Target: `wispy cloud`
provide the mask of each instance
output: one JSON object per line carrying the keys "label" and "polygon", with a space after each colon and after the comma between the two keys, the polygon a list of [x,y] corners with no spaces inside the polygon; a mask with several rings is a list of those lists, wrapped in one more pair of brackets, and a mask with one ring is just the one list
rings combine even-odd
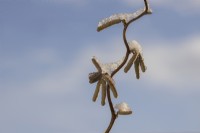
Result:
{"label": "wispy cloud", "polygon": [[[29,78],[28,82],[21,79],[15,82],[14,79],[5,80],[4,82],[0,82],[0,104],[3,109],[0,112],[1,119],[0,124],[3,126],[1,131],[10,133],[16,131],[26,132],[31,129],[39,133],[41,125],[45,133],[46,132],[56,132],[60,131],[71,132],[81,132],[79,131],[91,132],[99,129],[101,116],[95,114],[88,115],[88,112],[98,112],[101,107],[97,108],[89,107],[88,101],[92,104],[91,99],[85,96],[87,92],[88,76],[88,71],[90,71],[92,66],[90,59],[92,51],[95,51],[95,48],[89,49],[86,47],[76,56],[65,61],[66,63],[62,64],[62,58],[58,56],[58,51],[50,48],[38,49],[26,53],[26,56],[8,57],[0,57],[1,64],[5,64],[0,68],[7,71],[15,72],[19,75],[24,75],[27,71],[24,69],[32,70],[26,78]],[[60,64],[54,69],[49,69],[46,65],[52,65],[54,64]],[[45,65],[48,70],[44,74],[39,72]],[[34,127],[24,127],[24,125],[34,125]],[[30,73],[38,73],[32,77]],[[105,111],[100,115],[106,116]],[[98,121],[94,123],[94,119]],[[84,121],[89,121],[86,123],[82,122]],[[39,68],[35,67],[39,65]],[[10,77],[16,73],[13,73]],[[92,88],[89,92],[91,92]]]}
{"label": "wispy cloud", "polygon": [[[182,90],[192,90],[200,88],[199,81],[200,83],[200,44],[200,38],[199,40],[200,35],[194,35],[177,41],[173,40],[165,41],[167,40],[156,40],[154,41],[148,40],[148,45],[143,46],[144,51],[144,55],[145,61],[147,65],[147,72],[143,74],[142,78],[151,85],[159,85],[168,86],[168,88],[176,88],[175,91]],[[105,54],[108,52],[109,54],[109,50],[104,53],[103,50],[100,50],[95,52],[98,56],[103,55],[106,57],[110,56]],[[115,47],[114,51],[118,51],[118,53],[122,53],[123,46],[121,47]],[[126,78],[121,80],[130,80],[131,83],[133,79],[130,79]],[[117,55],[118,59],[124,55]],[[118,41],[110,43],[111,44],[117,44],[115,43]],[[123,75],[122,78],[124,77]]]}
{"label": "wispy cloud", "polygon": [[[66,93],[75,92],[79,91],[80,88],[82,88],[84,83],[88,83],[89,85],[88,76],[89,72],[96,71],[95,67],[93,66],[91,61],[91,57],[95,55],[98,59],[102,60],[105,63],[110,61],[117,60],[122,57],[122,52],[119,51],[122,51],[119,47],[114,47],[109,44],[116,44],[119,42],[115,41],[107,41],[109,42],[104,42],[103,45],[98,42],[96,43],[94,42],[90,42],[93,44],[89,46],[91,47],[84,47],[84,49],[74,58],[70,60],[66,61],[66,65],[64,65],[60,68],[52,71],[52,70],[46,75],[40,75],[38,79],[33,80],[29,86],[34,89],[36,90],[36,88],[39,92],[50,93]],[[48,56],[47,54],[43,55],[43,54],[45,50],[42,50],[41,53],[35,52],[34,57],[34,58],[38,58],[38,54],[39,55],[43,57],[39,57],[39,60],[44,60],[44,62],[53,56],[51,52],[49,52]],[[118,53],[121,53],[121,54],[113,55],[115,54],[110,54],[110,50],[114,51],[118,51]],[[54,58],[54,63],[59,62],[57,63],[61,62],[55,56]],[[105,47],[107,48],[105,51]]]}
{"label": "wispy cloud", "polygon": [[[200,87],[199,85],[200,79],[200,44],[199,46],[200,42],[199,35],[195,36],[189,37],[183,40],[177,41],[163,41],[153,42],[148,46],[150,47],[145,48],[145,53],[146,59],[148,66],[147,77],[146,79],[151,81],[155,83],[156,84],[161,84],[171,86],[175,88],[187,89],[198,88]],[[165,44],[161,46],[159,44]]]}
{"label": "wispy cloud", "polygon": [[[180,89],[180,88],[184,89],[199,88],[200,76],[200,42],[199,35],[195,36],[189,37],[182,40],[176,41],[167,41],[163,40],[157,41],[148,41],[148,45],[143,46],[144,52],[145,61],[148,67],[147,72],[141,77],[151,84],[157,84],[169,86]],[[92,45],[89,45],[82,50],[75,58],[69,61],[66,61],[66,64],[62,64],[58,69],[50,69],[42,74],[37,73],[37,78],[28,77],[29,79],[26,84],[26,88],[32,88],[32,90],[37,91],[44,93],[59,93],[76,92],[80,88],[84,82],[88,82],[87,76],[89,72],[96,71],[92,64],[90,60],[91,56],[95,55],[103,62],[107,62],[120,59],[125,51],[124,46],[118,45],[120,41],[115,39],[115,41],[104,42],[103,45],[98,43],[92,42],[91,41]],[[22,57],[15,62],[16,58],[2,60],[4,65],[5,66],[1,66],[2,71],[7,68],[11,71],[24,71],[33,70],[37,68],[36,66],[42,66],[45,64],[58,64],[63,61],[57,57],[56,51],[49,49],[45,49],[41,50],[37,50],[28,56]],[[5,82],[0,84],[3,87],[10,88],[14,88],[10,84]],[[117,47],[113,47],[112,43],[117,45]],[[115,52],[119,54],[109,54]],[[121,80],[130,80],[126,78]],[[95,47],[91,46],[95,45]]]}
{"label": "wispy cloud", "polygon": [[[152,85],[159,85],[168,86],[168,88],[176,88],[175,91],[180,90],[192,90],[200,88],[199,82],[200,82],[200,43],[200,35],[198,34],[193,36],[192,36],[179,40],[168,40],[170,41],[162,40],[156,40],[154,41],[148,40],[148,45],[143,46],[144,52],[144,57],[148,68],[146,73],[143,74],[142,78],[147,82]],[[84,57],[89,59],[91,55],[95,55],[105,62],[119,59],[119,58],[123,57],[123,52],[124,46],[112,47],[114,46],[109,44],[117,44],[121,41],[115,39],[115,42],[110,41],[102,43],[108,48],[106,49],[97,43],[91,43],[97,47],[95,48],[86,48],[80,55],[76,66],[82,66],[85,70],[89,71],[91,65],[89,61],[87,62],[82,62],[79,60],[83,60]],[[110,50],[114,51],[119,54],[110,54]],[[79,71],[79,75],[77,72],[76,76],[81,75],[80,73],[83,73],[83,71]],[[121,80],[130,80],[132,83],[132,79],[125,78]],[[84,78],[86,77],[81,77]]]}

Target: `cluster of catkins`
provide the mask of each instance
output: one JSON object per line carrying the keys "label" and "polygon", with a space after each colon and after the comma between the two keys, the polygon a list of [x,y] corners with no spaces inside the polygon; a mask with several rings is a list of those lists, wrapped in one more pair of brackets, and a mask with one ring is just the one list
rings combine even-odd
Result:
{"label": "cluster of catkins", "polygon": [[[98,96],[100,90],[101,88],[102,94],[101,103],[103,107],[105,104],[106,96],[106,92],[107,86],[109,86],[111,91],[112,91],[114,97],[117,99],[118,95],[114,80],[111,75],[122,63],[124,59],[124,58],[116,62],[104,64],[102,63],[94,56],[93,58],[92,56],[92,62],[95,66],[97,70],[97,72],[93,72],[89,74],[89,81],[91,84],[97,82],[96,88],[92,99],[95,102]],[[140,78],[140,68],[142,72],[146,72],[146,68],[142,52],[142,48],[140,44],[136,41],[135,40],[128,42],[129,50],[129,54],[133,54],[129,60],[124,69],[124,72],[127,73],[130,69],[134,63],[134,67],[137,80],[138,79]],[[129,14],[124,13],[122,14],[116,14],[104,19],[98,23],[97,31],[100,31],[115,24],[120,23],[120,22],[127,23],[133,19],[137,17],[143,13],[145,9],[141,9],[137,11],[137,12]],[[118,104],[114,108],[118,109],[118,113],[124,115],[129,114],[133,113],[132,112],[130,108],[125,102]]]}

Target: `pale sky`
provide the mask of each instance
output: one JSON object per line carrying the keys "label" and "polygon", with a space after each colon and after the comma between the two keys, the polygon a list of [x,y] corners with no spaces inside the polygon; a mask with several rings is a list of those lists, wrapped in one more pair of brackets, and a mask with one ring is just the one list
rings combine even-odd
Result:
{"label": "pale sky", "polygon": [[[0,0],[0,133],[103,133],[107,127],[110,120],[110,112],[107,101],[103,108],[99,97],[94,104],[92,98],[96,84],[89,84],[88,75],[91,72],[96,71],[91,61],[91,57],[95,55],[99,59],[105,63],[117,60],[123,57],[125,53],[125,49],[122,38],[122,24],[115,25],[100,32],[95,31],[100,20],[113,14],[134,12],[144,6],[142,0],[111,0],[107,1],[99,0]],[[153,14],[142,17],[141,19],[130,25],[127,34],[128,41],[137,40],[143,46],[143,53],[147,67],[147,72],[141,74],[140,80],[136,80],[133,68],[126,74],[122,70],[114,77],[119,95],[118,99],[113,99],[113,103],[127,102],[134,112],[131,116],[120,116],[117,120],[111,132],[114,133],[184,133],[200,133],[200,31],[200,0],[180,0],[174,1],[170,0],[166,1],[149,0],[150,6],[153,10]]]}

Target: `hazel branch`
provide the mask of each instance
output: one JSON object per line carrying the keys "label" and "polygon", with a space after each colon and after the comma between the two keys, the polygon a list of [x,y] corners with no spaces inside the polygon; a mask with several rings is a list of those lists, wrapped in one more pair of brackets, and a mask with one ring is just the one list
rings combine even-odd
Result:
{"label": "hazel branch", "polygon": [[123,59],[116,62],[107,64],[103,64],[94,57],[93,56],[92,61],[97,70],[97,72],[93,72],[89,74],[89,81],[91,84],[97,82],[96,90],[95,91],[93,97],[93,101],[95,102],[98,96],[98,94],[101,88],[102,94],[101,102],[102,106],[104,106],[106,97],[107,96],[108,101],[111,114],[111,119],[109,125],[106,130],[105,133],[109,133],[118,115],[124,115],[131,114],[132,112],[128,106],[126,105],[128,104],[123,103],[119,105],[118,106],[119,111],[115,112],[110,93],[112,91],[114,97],[117,98],[118,94],[115,85],[113,78],[115,74],[121,70],[124,66],[128,60],[130,54],[133,53],[133,56],[129,61],[127,65],[123,71],[128,72],[131,67],[134,63],[136,75],[137,78],[139,78],[139,65],[144,73],[146,69],[146,68],[142,54],[142,49],[141,51],[140,46],[136,41],[132,41],[131,43],[127,41],[126,33],[129,25],[133,22],[145,15],[150,14],[152,13],[147,0],[144,0],[144,2],[145,8],[139,10],[133,13],[126,13],[116,14],[104,19],[98,23],[97,31],[100,31],[106,28],[119,23],[122,22],[124,26],[123,29],[123,38],[124,44],[126,48],[126,53],[124,58]]}
{"label": "hazel branch", "polygon": [[[130,24],[143,16],[147,14],[151,14],[152,12],[149,8],[148,1],[146,0],[144,0],[145,6],[145,10],[139,15],[131,20],[127,23],[124,21],[123,20],[124,25],[123,34],[123,39],[126,49],[127,49],[125,57],[123,61],[116,70],[111,73],[111,77],[113,77],[126,63],[128,59],[130,52],[129,45],[128,47],[128,42],[126,37],[126,33],[127,29]],[[110,109],[112,115],[111,116],[111,120],[109,125],[105,132],[105,133],[109,133],[118,115],[116,112],[115,114],[115,112],[112,101],[110,95],[110,88],[108,84],[107,89],[107,96]]]}

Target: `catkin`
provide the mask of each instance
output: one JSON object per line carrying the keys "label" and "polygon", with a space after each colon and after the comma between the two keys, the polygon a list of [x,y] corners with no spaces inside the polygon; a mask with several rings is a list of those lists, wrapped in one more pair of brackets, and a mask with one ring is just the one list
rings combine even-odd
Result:
{"label": "catkin", "polygon": [[114,97],[117,98],[118,96],[117,90],[116,90],[115,86],[114,81],[109,75],[105,75],[104,77],[108,83],[110,87],[112,92],[113,92]]}
{"label": "catkin", "polygon": [[110,21],[106,21],[108,22],[101,24],[103,25],[98,26],[97,30],[98,32],[104,29],[113,25],[121,22],[121,21],[118,17],[118,19]]}
{"label": "catkin", "polygon": [[103,107],[105,105],[106,95],[106,83],[103,79],[102,82],[102,98],[101,103]]}
{"label": "catkin", "polygon": [[139,54],[134,53],[136,54],[133,54],[133,55],[127,64],[128,65],[124,68],[124,72],[127,73],[135,61],[138,55]]}
{"label": "catkin", "polygon": [[140,78],[139,65],[139,59],[138,57],[134,64],[135,65],[135,69],[136,77],[138,80]]}
{"label": "catkin", "polygon": [[140,55],[140,61],[139,61],[142,72],[145,72],[146,70],[146,66],[145,66],[143,57]]}
{"label": "catkin", "polygon": [[95,102],[98,96],[99,91],[101,86],[101,80],[99,80],[96,87],[93,97],[93,101]]}
{"label": "catkin", "polygon": [[99,72],[101,72],[101,67],[98,61],[94,56],[92,59],[93,64],[95,65]]}

